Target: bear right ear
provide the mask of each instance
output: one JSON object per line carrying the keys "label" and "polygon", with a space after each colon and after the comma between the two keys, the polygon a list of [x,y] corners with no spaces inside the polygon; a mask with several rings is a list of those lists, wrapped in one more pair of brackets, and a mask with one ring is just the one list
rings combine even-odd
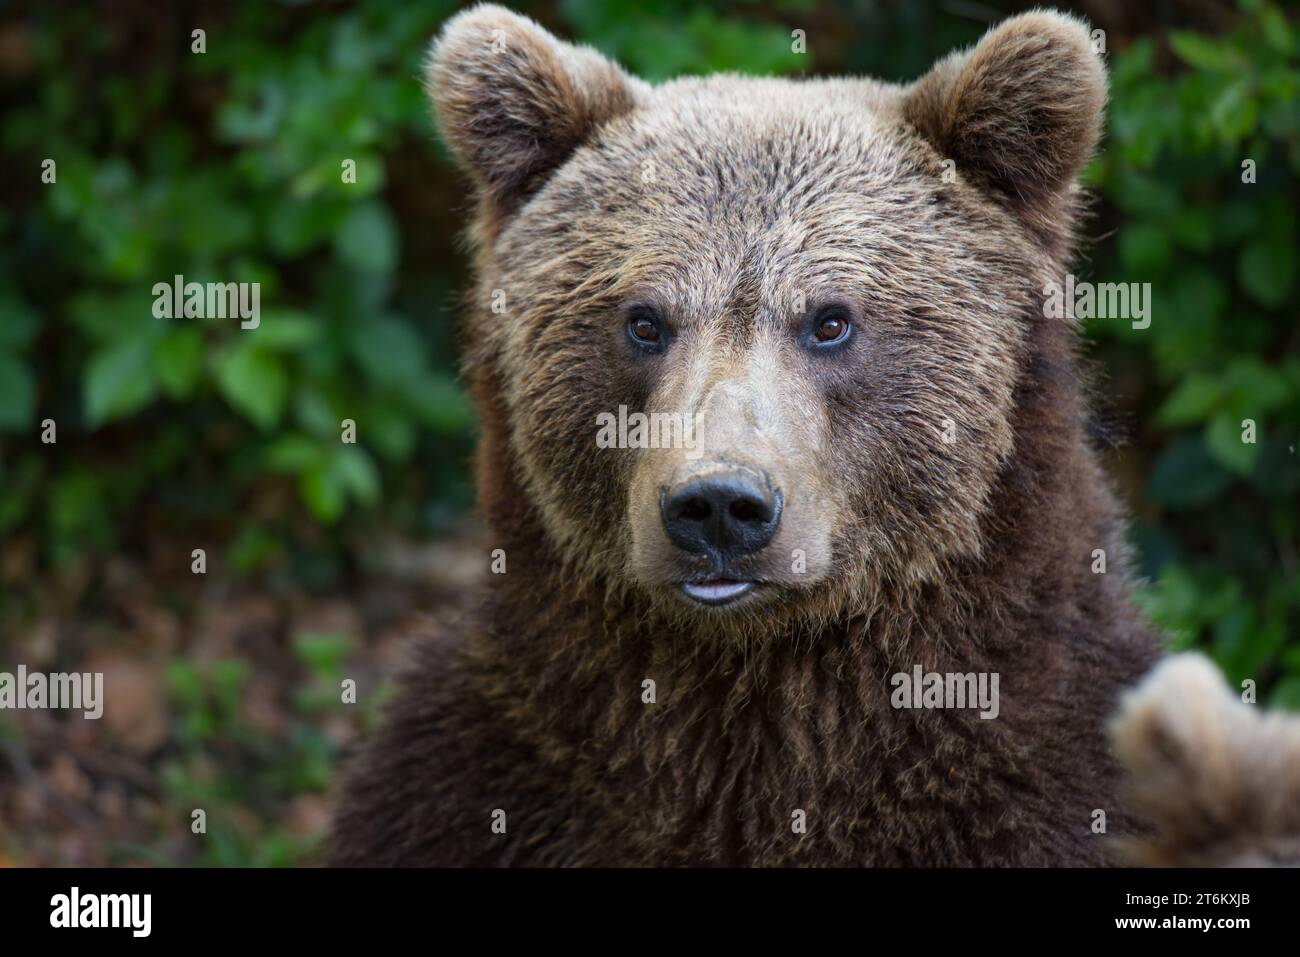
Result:
{"label": "bear right ear", "polygon": [[461,165],[470,173],[499,214],[509,214],[604,123],[633,109],[640,84],[594,50],[561,42],[531,20],[494,5],[481,5],[451,17],[431,49],[425,87],[432,101],[442,136]]}
{"label": "bear right ear", "polygon": [[958,172],[1034,226],[1053,226],[1062,201],[1073,188],[1076,176],[1095,150],[1100,134],[1107,91],[1105,68],[1092,46],[1087,26],[1080,20],[1054,12],[1036,11],[1011,18],[985,35],[971,51],[955,53],[940,61],[907,91],[903,114],[943,157],[954,160]]}

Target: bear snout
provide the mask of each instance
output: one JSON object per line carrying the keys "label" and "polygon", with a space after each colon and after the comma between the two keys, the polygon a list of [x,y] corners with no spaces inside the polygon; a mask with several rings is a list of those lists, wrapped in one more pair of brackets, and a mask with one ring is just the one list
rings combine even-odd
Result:
{"label": "bear snout", "polygon": [[729,468],[703,476],[691,477],[660,489],[660,513],[664,529],[670,541],[679,548],[691,554],[709,557],[715,566],[720,568],[737,558],[758,552],[770,545],[780,521],[783,501],[781,490],[774,487],[769,476],[749,469]]}

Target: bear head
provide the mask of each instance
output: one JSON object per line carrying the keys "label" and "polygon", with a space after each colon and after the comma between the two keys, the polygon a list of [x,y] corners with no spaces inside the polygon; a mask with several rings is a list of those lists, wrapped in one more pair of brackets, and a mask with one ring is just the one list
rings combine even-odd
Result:
{"label": "bear head", "polygon": [[1041,289],[1062,270],[1079,212],[1077,176],[1098,142],[1106,92],[1105,72],[1081,21],[1044,11],[1012,18],[908,86],[858,79],[683,78],[652,86],[592,50],[562,42],[525,17],[489,4],[451,18],[431,52],[426,82],[443,138],[474,184],[479,209],[470,235],[477,252],[477,288],[465,328],[467,364],[496,454],[489,467],[511,471],[511,492],[485,504],[491,526],[495,511],[528,510],[546,537],[549,554],[579,577],[642,596],[683,621],[778,626],[789,615],[824,616],[886,583],[925,581],[954,559],[979,558],[993,487],[1017,448],[1016,395],[1035,374],[1031,331],[1044,323]]}

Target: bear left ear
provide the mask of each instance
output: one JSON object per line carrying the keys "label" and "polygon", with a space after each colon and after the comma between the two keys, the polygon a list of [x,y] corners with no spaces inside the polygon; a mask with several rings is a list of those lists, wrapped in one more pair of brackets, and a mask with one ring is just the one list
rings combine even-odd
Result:
{"label": "bear left ear", "polygon": [[534,22],[498,6],[486,3],[451,17],[430,52],[425,85],[433,104],[442,136],[461,165],[474,177],[498,214],[508,214],[537,189],[600,125],[634,108],[639,83],[595,51],[562,42]]}
{"label": "bear left ear", "polygon": [[907,90],[903,115],[946,158],[953,160],[960,174],[979,185],[1033,225],[1047,225],[1098,144],[1107,94],[1104,63],[1093,51],[1087,26],[1076,18],[1040,10],[1014,17],[987,33],[972,50],[955,53],[937,63],[928,74]]}

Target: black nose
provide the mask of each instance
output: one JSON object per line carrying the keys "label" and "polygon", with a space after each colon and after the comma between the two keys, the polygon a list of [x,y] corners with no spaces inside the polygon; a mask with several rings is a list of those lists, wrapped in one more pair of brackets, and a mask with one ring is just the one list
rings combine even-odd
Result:
{"label": "black nose", "polygon": [[779,523],[782,501],[781,491],[772,489],[769,483],[757,481],[758,476],[744,471],[731,471],[687,481],[661,493],[661,516],[668,537],[675,545],[693,554],[711,554],[723,559],[756,552],[770,543]]}

